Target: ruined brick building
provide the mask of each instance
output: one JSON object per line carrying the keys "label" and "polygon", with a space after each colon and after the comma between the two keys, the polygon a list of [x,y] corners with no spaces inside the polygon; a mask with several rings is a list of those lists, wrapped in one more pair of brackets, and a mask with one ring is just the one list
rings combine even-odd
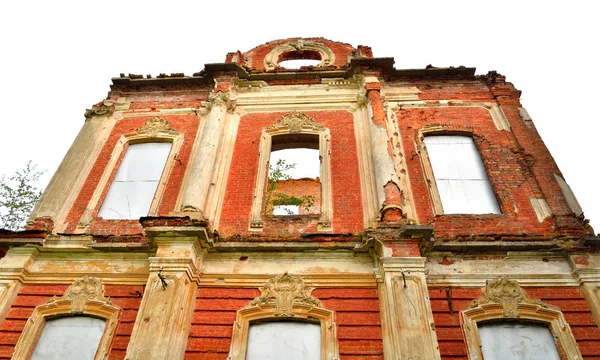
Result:
{"label": "ruined brick building", "polygon": [[[519,100],[520,92],[499,73],[476,76],[473,68],[396,69],[392,58],[375,58],[370,48],[315,38],[272,41],[243,53],[238,51],[192,75],[126,76],[114,77],[108,97],[87,111],[83,127],[22,232],[0,232],[0,358],[37,359],[67,351],[102,359],[384,359],[480,359],[511,350],[545,359],[600,359],[600,271],[599,240],[584,221],[581,209]],[[291,179],[269,176],[273,153],[291,149],[310,150],[316,175]],[[71,350],[59,350],[56,346],[76,335],[82,337]],[[285,60],[314,60],[314,66],[284,67]]]}

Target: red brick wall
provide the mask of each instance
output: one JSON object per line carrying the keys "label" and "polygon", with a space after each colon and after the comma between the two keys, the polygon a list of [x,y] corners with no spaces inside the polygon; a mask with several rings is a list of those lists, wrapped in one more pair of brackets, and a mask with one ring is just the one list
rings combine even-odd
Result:
{"label": "red brick wall", "polygon": [[[110,159],[112,153],[118,141],[123,134],[133,133],[152,117],[141,117],[139,118],[129,118],[122,120],[117,123],[100,153],[91,171],[66,220],[69,224],[67,234],[74,231],[88,204]],[[165,187],[158,209],[159,215],[167,215],[174,210],[176,200],[178,196],[186,166],[188,162],[200,119],[194,115],[182,115],[180,116],[162,116],[166,120],[171,122],[173,128],[183,134],[183,143],[177,157],[181,162],[175,161]],[[91,223],[90,233],[97,235],[132,235],[142,233],[142,228],[138,220],[105,220],[97,218]],[[118,163],[113,170],[110,179],[103,190],[102,196],[95,209],[93,215],[96,216],[118,168]],[[119,164],[125,153],[126,148],[120,155]]]}
{"label": "red brick wall", "polygon": [[[0,326],[0,359],[10,359],[16,344],[26,324],[27,320],[33,313],[36,306],[45,304],[54,296],[62,296],[70,285],[24,285],[21,289],[10,310],[5,321]],[[136,290],[142,295],[144,291],[143,286],[119,285],[105,285],[105,296],[111,298],[112,305],[121,309],[115,336],[112,343],[112,349],[109,355],[109,359],[123,359],[125,354],[140,303],[142,298],[136,294]]]}
{"label": "red brick wall", "polygon": [[[305,203],[299,207],[299,215],[316,214],[320,214],[321,200],[321,184],[319,178],[315,179],[309,178],[305,178],[301,179],[297,179],[281,180],[277,181],[277,186],[273,193],[280,193],[289,196],[293,196],[300,199],[305,196],[310,196],[314,199],[314,203],[307,209],[307,203]],[[267,204],[267,212],[272,214],[273,204]],[[280,205],[287,205],[285,204],[277,204]]]}
{"label": "red brick wall", "polygon": [[[341,359],[349,360],[366,359],[383,359],[379,307],[377,291],[373,289],[315,289],[312,295],[322,300],[324,308],[335,311],[335,320],[338,326],[337,332],[339,341]],[[237,310],[245,307],[261,293],[256,289],[226,288],[201,288],[198,292],[195,310],[185,356],[186,359],[226,359],[230,348],[233,324],[235,320]]]}
{"label": "red brick wall", "polygon": [[[582,354],[585,359],[600,359],[600,333],[591,313],[589,306],[578,288],[536,288],[524,288],[528,295],[534,299],[539,299],[548,304],[556,306],[563,312],[565,319],[569,324]],[[467,353],[463,331],[460,325],[460,311],[467,309],[473,300],[481,297],[482,293],[481,289],[470,289],[452,288],[452,306],[454,314],[450,315],[446,292],[445,288],[430,288],[429,292],[440,351],[444,360],[450,360],[467,359]]]}
{"label": "red brick wall", "polygon": [[[330,129],[331,137],[331,172],[334,233],[356,233],[363,229],[362,213],[358,164],[352,114],[346,111],[306,112],[306,114],[314,118],[316,122]],[[240,234],[247,234],[259,157],[260,136],[263,128],[273,125],[284,113],[270,113],[266,114],[250,114],[241,118],[232,161],[221,218],[219,233],[225,237]],[[300,224],[290,222],[287,226],[274,226],[268,218],[262,217],[265,222],[264,236],[296,236],[303,232],[316,232],[317,219]]]}
{"label": "red brick wall", "polygon": [[[583,223],[573,217],[553,175],[559,172],[557,166],[531,123],[523,121],[518,112],[518,93],[509,82],[489,86],[483,81],[470,82],[444,81],[413,83],[421,91],[419,98],[426,101],[456,100],[496,102],[500,104],[511,126],[511,131],[497,131],[488,110],[476,107],[406,108],[398,110],[395,114],[402,137],[404,149],[407,154],[416,153],[414,142],[419,143],[418,133],[426,124],[437,125],[446,133],[467,132],[473,135],[501,209],[501,215],[453,215],[435,216],[421,162],[418,156],[407,157],[407,165],[420,224],[433,224],[437,239],[445,240],[475,236],[482,240],[522,240],[524,236],[547,236],[555,234],[584,234]],[[548,219],[540,224],[529,201],[530,197],[542,197],[546,199],[556,217]]]}

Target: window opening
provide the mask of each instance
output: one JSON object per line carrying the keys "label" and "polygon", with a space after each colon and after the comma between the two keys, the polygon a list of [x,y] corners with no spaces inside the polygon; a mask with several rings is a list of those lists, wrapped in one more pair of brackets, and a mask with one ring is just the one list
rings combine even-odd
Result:
{"label": "window opening", "polygon": [[129,145],[97,216],[107,219],[137,219],[148,214],[171,148],[172,143],[162,142],[131,144]]}
{"label": "window opening", "polygon": [[426,136],[424,140],[443,208],[445,214],[484,214],[488,213],[499,214],[500,210],[479,153],[471,137],[467,136]]}
{"label": "window opening", "polygon": [[321,359],[321,333],[320,324],[304,322],[286,321],[278,321],[276,322],[266,322],[252,323],[249,328],[247,353],[246,360],[278,360],[282,359],[291,360],[317,360]]}
{"label": "window opening", "polygon": [[46,321],[30,359],[33,360],[77,360],[94,359],[97,350],[106,325],[106,320],[87,316],[77,316],[52,319]]}
{"label": "window opening", "polygon": [[306,215],[319,214],[321,205],[321,187],[320,178],[319,139],[318,135],[298,134],[288,134],[273,137],[270,157],[265,206],[266,215],[284,216],[289,215]]}
{"label": "window opening", "polygon": [[481,341],[481,348],[484,359],[489,360],[560,360],[554,339],[548,327],[541,324],[530,323],[506,322],[479,323],[478,325]]}
{"label": "window opening", "polygon": [[316,51],[305,50],[301,52],[299,51],[288,52],[284,53],[279,56],[278,66],[282,67],[286,69],[298,69],[305,66],[318,66],[321,62],[321,57],[320,53]]}

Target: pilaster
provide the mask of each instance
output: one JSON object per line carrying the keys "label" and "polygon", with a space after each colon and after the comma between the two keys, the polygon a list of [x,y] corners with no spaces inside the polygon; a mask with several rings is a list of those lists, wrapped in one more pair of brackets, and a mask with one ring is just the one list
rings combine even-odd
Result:
{"label": "pilaster", "polygon": [[202,227],[175,228],[177,227],[158,228],[146,228],[146,232],[157,246],[156,256],[150,258],[150,274],[132,333],[131,338],[127,351],[126,359],[183,359],[192,319],[197,290],[198,272],[204,258],[205,250],[200,247],[200,239],[206,239],[206,230]]}
{"label": "pilaster", "polygon": [[205,208],[216,162],[219,145],[223,132],[229,108],[233,105],[229,98],[230,92],[224,93],[219,91],[210,95],[209,104],[210,111],[202,129],[202,134],[195,154],[191,166],[191,170],[188,175],[189,179],[184,190],[181,211],[195,213],[199,213],[201,217],[205,217],[207,212]]}

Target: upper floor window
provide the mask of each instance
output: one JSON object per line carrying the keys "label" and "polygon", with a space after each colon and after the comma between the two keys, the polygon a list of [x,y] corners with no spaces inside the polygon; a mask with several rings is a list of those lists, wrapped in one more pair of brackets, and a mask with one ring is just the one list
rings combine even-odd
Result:
{"label": "upper floor window", "polygon": [[496,322],[491,323],[483,323],[478,325],[479,332],[481,340],[481,349],[484,359],[489,360],[559,360],[560,358],[554,339],[547,326],[541,324],[512,322]]}
{"label": "upper floor window", "polygon": [[467,136],[445,136],[426,136],[424,140],[435,180],[444,214],[499,214],[500,210],[479,153],[471,137]]}
{"label": "upper floor window", "polygon": [[283,321],[270,322],[250,323],[248,338],[246,360],[276,360],[280,359],[295,360],[317,360],[321,359],[321,349],[320,345],[321,337],[321,333],[320,324],[309,323],[305,322]]}
{"label": "upper floor window", "polygon": [[313,214],[317,215],[320,213],[321,195],[319,150],[319,135],[290,134],[288,135],[280,135],[272,137],[271,152],[269,162],[269,171],[267,185],[267,191],[265,195],[265,215],[306,215]]}
{"label": "upper floor window", "polygon": [[47,319],[30,359],[32,360],[73,359],[94,359],[97,350],[106,325],[106,320],[87,316],[76,316],[72,317],[64,317],[48,320]]}
{"label": "upper floor window", "polygon": [[107,219],[136,219],[147,216],[153,200],[171,148],[171,142],[150,142],[129,145],[121,163],[99,211],[97,216]]}

